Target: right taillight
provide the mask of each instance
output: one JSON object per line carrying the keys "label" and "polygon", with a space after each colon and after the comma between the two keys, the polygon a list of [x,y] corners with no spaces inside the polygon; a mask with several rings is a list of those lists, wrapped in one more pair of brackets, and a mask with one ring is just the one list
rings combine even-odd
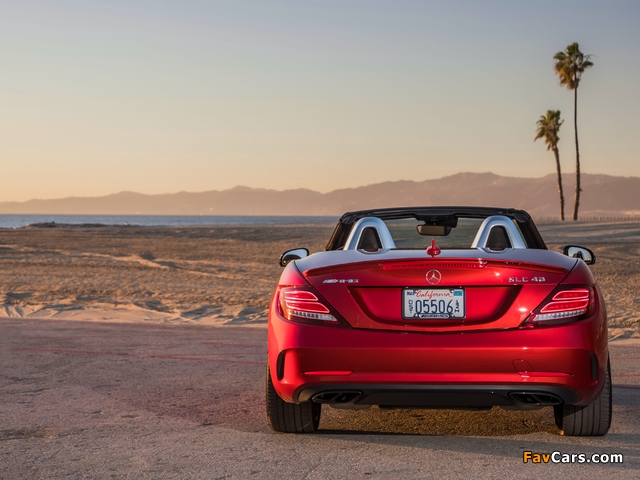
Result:
{"label": "right taillight", "polygon": [[593,311],[594,305],[594,296],[593,289],[585,287],[579,288],[567,288],[556,292],[532,313],[530,317],[526,320],[525,325],[532,326],[538,324],[542,324],[546,325],[564,323],[580,319]]}
{"label": "right taillight", "polygon": [[279,300],[280,312],[285,319],[292,321],[302,323],[322,324],[326,325],[329,324],[338,325],[339,321],[331,311],[318,297],[315,293],[304,287],[285,287],[280,290],[279,295]]}

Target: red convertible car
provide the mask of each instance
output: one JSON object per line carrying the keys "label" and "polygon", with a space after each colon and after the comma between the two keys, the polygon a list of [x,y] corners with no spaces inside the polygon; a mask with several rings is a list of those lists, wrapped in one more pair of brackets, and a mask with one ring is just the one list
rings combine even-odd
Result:
{"label": "red convertible car", "polygon": [[351,212],[342,215],[324,252],[311,254],[303,247],[283,253],[280,263],[285,267],[271,303],[268,324],[267,416],[272,429],[279,432],[314,432],[318,428],[322,405],[358,409],[376,405],[382,408],[488,409],[497,406],[510,409],[554,408],[556,425],[566,435],[606,435],[612,416],[612,395],[607,338],[607,320],[603,298],[587,265],[595,263],[594,252],[579,246],[566,246],[563,253],[548,250],[530,216],[523,210],[474,207],[410,207]]}

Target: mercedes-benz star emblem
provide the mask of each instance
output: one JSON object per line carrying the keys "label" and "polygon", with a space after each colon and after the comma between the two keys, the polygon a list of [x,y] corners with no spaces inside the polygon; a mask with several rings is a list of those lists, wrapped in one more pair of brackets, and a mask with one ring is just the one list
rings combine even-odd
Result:
{"label": "mercedes-benz star emblem", "polygon": [[426,281],[430,284],[438,284],[441,280],[442,275],[441,274],[438,270],[431,270],[427,272],[426,277]]}

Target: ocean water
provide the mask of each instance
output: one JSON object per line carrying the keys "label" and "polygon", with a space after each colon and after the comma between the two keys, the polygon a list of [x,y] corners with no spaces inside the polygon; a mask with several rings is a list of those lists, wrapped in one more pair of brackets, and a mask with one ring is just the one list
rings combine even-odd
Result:
{"label": "ocean water", "polygon": [[30,225],[55,222],[57,224],[92,224],[115,225],[162,226],[196,226],[229,225],[288,224],[317,223],[336,223],[339,217],[329,216],[215,216],[163,215],[34,215],[2,214],[0,218],[0,228],[18,228]]}

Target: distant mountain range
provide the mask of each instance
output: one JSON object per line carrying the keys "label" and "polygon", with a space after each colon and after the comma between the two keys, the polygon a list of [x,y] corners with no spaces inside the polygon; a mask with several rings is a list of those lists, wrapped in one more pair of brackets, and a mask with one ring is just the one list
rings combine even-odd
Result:
{"label": "distant mountain range", "polygon": [[[125,192],[99,197],[74,197],[46,200],[39,199],[22,202],[0,202],[0,214],[48,214],[181,215],[339,215],[347,211],[380,207],[430,205],[478,205],[523,208],[536,217],[558,216],[559,208],[556,175],[551,174],[541,178],[504,177],[490,173],[460,173],[438,179],[420,181],[402,181],[386,182],[354,188],[340,189],[325,193],[302,189],[280,191],[239,186],[228,190],[191,193],[187,192],[151,195]],[[580,216],[607,216],[640,215],[640,177],[620,177],[605,175],[583,174]],[[574,175],[566,174],[564,184],[566,201],[565,214],[570,219],[573,206]]]}

